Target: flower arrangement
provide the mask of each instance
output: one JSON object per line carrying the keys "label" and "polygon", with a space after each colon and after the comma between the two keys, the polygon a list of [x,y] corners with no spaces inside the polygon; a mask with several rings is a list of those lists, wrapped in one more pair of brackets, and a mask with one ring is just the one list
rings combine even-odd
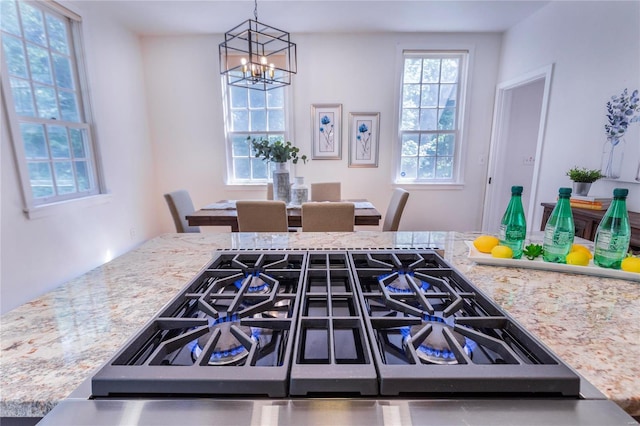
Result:
{"label": "flower arrangement", "polygon": [[627,130],[629,124],[636,121],[640,121],[640,115],[633,116],[640,111],[640,101],[639,92],[636,88],[629,97],[626,87],[619,96],[612,96],[611,101],[607,102],[607,114],[608,124],[605,124],[605,129],[608,139],[617,139],[623,136]]}
{"label": "flower arrangement", "polygon": [[566,174],[571,180],[575,182],[588,183],[592,183],[596,181],[601,178],[606,177],[597,169],[593,169],[579,168],[576,166],[568,171]]}
{"label": "flower arrangement", "polygon": [[254,139],[252,141],[252,148],[254,152],[254,156],[257,158],[262,157],[264,161],[272,161],[278,163],[284,163],[290,160],[296,165],[300,158],[305,164],[307,160],[307,155],[298,156],[300,150],[289,141],[283,142],[279,140],[272,143],[265,139],[258,140]]}

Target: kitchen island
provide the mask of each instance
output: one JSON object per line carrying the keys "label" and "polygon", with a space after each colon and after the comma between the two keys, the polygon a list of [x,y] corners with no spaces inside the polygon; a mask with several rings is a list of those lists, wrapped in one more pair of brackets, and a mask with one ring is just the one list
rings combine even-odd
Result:
{"label": "kitchen island", "polygon": [[477,265],[467,258],[468,250],[464,241],[473,239],[475,235],[453,232],[359,232],[355,233],[294,233],[272,234],[234,233],[167,234],[148,241],[138,248],[63,285],[57,289],[10,312],[1,317],[0,399],[0,417],[42,417],[89,377],[106,361],[212,258],[214,251],[220,249],[286,248],[343,249],[374,248],[438,248],[444,250],[444,257],[568,364],[631,415],[640,416],[640,287],[638,283],[615,279],[523,269]]}

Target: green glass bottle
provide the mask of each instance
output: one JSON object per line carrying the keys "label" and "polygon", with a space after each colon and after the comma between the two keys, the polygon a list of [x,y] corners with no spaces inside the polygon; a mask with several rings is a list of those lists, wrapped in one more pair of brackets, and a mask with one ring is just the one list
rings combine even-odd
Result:
{"label": "green glass bottle", "polygon": [[556,263],[566,263],[566,256],[570,251],[574,240],[575,230],[573,216],[570,204],[571,188],[560,188],[558,201],[552,212],[550,217],[545,227],[543,245],[543,257],[544,261]]}
{"label": "green glass bottle", "polygon": [[631,233],[628,214],[626,206],[626,198],[628,194],[628,189],[616,188],[613,192],[613,200],[607,211],[603,217],[597,229],[595,238],[594,249],[594,263],[599,266],[609,268],[620,269],[622,260],[626,257],[630,242]]}
{"label": "green glass bottle", "polygon": [[499,230],[499,244],[512,248],[514,259],[520,259],[522,255],[524,242],[526,237],[526,221],[523,207],[521,197],[523,190],[523,186],[512,186],[511,191],[511,197],[506,210],[502,218]]}

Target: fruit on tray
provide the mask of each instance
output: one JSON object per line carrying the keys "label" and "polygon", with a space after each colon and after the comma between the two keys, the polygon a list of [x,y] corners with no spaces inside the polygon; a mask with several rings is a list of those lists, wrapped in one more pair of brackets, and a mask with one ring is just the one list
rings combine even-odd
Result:
{"label": "fruit on tray", "polygon": [[570,252],[579,251],[581,251],[585,253],[589,256],[589,260],[593,258],[593,255],[589,249],[585,246],[580,244],[574,243],[571,248]]}
{"label": "fruit on tray", "polygon": [[590,259],[590,253],[586,252],[582,250],[571,251],[566,257],[565,260],[567,265],[588,266]]}
{"label": "fruit on tray", "polygon": [[629,256],[625,258],[624,258],[621,263],[621,269],[624,271],[631,272],[640,273],[640,258],[638,257],[633,256]]}
{"label": "fruit on tray", "polygon": [[474,247],[481,253],[491,253],[492,249],[500,243],[497,237],[490,235],[481,235],[476,238],[473,242]]}
{"label": "fruit on tray", "polygon": [[513,257],[513,251],[510,247],[501,245],[496,245],[496,246],[492,248],[491,253],[492,256],[498,258],[505,258],[509,259]]}

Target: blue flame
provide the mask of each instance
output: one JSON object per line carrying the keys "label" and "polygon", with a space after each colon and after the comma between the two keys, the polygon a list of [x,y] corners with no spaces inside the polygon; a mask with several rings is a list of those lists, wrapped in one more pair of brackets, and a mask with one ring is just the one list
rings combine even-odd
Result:
{"label": "blue flame", "polygon": [[[404,289],[395,287],[391,284],[390,284],[385,287],[390,291],[396,293],[411,293],[413,292],[411,288]],[[421,281],[420,288],[424,291],[428,290],[431,286],[431,284],[425,281]],[[413,271],[405,272],[398,271],[398,275],[407,275],[413,277],[414,273]],[[384,274],[378,276],[378,280],[381,281],[393,274]]]}
{"label": "blue flame", "polygon": [[[268,283],[267,283],[263,281],[263,284],[258,286],[249,286],[246,290],[250,293],[255,292],[259,292],[269,287]],[[252,277],[258,277],[260,273],[257,271],[253,271],[252,275],[248,275],[243,278],[239,279],[234,282],[234,284],[239,290],[242,286],[242,282],[247,278],[251,276]]]}

